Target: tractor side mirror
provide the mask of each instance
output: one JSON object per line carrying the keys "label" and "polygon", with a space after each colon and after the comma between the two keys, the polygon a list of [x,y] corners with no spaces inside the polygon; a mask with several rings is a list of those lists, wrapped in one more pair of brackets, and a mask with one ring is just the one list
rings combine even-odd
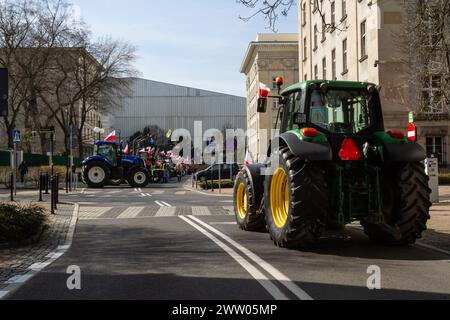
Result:
{"label": "tractor side mirror", "polygon": [[267,109],[267,107],[268,99],[263,98],[259,98],[258,100],[257,111],[259,113],[266,113]]}

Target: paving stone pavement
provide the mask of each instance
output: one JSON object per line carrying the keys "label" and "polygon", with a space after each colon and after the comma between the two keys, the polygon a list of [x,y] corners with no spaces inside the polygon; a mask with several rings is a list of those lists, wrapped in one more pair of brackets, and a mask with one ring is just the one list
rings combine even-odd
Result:
{"label": "paving stone pavement", "polygon": [[65,244],[66,238],[68,232],[74,209],[74,205],[60,205],[57,214],[58,215],[50,216],[48,224],[49,228],[44,232],[39,242],[30,246],[20,248],[4,249],[0,249],[0,291],[7,286],[6,282],[13,277],[20,275],[23,275],[30,271],[30,268],[33,264],[43,262],[47,260],[46,256],[57,248],[57,247]]}

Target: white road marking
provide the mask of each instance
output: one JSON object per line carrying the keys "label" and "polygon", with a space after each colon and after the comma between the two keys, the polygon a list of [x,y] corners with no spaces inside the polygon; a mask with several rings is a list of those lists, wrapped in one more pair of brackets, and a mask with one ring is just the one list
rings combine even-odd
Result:
{"label": "white road marking", "polygon": [[299,287],[290,279],[285,275],[274,267],[246,248],[239,244],[228,236],[218,230],[198,219],[195,217],[191,216],[187,217],[203,226],[217,235],[227,242],[232,245],[257,264],[263,269],[271,275],[278,281],[282,284],[296,296],[302,300],[314,300],[306,292]]}
{"label": "white road marking", "polygon": [[5,284],[20,284],[24,283],[30,279],[33,276],[28,274],[26,275],[18,275],[11,278],[7,281],[6,280]]}
{"label": "white road marking", "polygon": [[152,197],[152,195],[148,193],[144,194],[149,197]]}
{"label": "white road marking", "polygon": [[32,265],[27,269],[35,271],[40,271],[47,267],[49,264],[50,266],[50,262],[46,262],[44,263],[36,263]]}
{"label": "white road marking", "polygon": [[223,209],[228,212],[229,215],[234,215],[234,206],[224,206]]}
{"label": "white road marking", "polygon": [[174,193],[176,194],[174,195],[186,195],[187,192],[185,191],[179,191]]}
{"label": "white road marking", "polygon": [[135,218],[146,208],[142,207],[130,207],[120,214],[117,219],[130,219]]}
{"label": "white road marking", "polygon": [[179,217],[184,221],[200,232],[212,241],[229,255],[240,265],[256,280],[277,300],[288,300],[288,297],[284,294],[263,274],[251,264],[242,256],[223,242],[213,235],[192,221],[185,217]]}
{"label": "white road marking", "polygon": [[208,207],[192,207],[192,215],[197,216],[207,216],[211,215],[211,213]]}
{"label": "white road marking", "polygon": [[49,254],[45,257],[48,258],[53,259],[57,259],[61,257],[63,254],[64,256],[64,252],[53,252]]}
{"label": "white road marking", "polygon": [[168,202],[161,201],[160,200],[161,203],[168,207],[172,207],[173,206],[167,203]]}
{"label": "white road marking", "polygon": [[165,207],[166,206],[159,201],[155,201],[156,204],[161,207]]}
{"label": "white road marking", "polygon": [[9,294],[9,291],[0,291],[0,299],[1,299]]}
{"label": "white road marking", "polygon": [[152,191],[152,194],[155,195],[160,195],[164,194],[165,191]]}
{"label": "white road marking", "polygon": [[175,216],[176,212],[176,208],[174,207],[168,207],[162,206],[158,211],[155,217],[171,217]]}
{"label": "white road marking", "polygon": [[112,209],[114,209],[111,207],[81,207],[80,210],[79,215],[80,219],[88,219],[86,220],[92,219],[96,219]]}

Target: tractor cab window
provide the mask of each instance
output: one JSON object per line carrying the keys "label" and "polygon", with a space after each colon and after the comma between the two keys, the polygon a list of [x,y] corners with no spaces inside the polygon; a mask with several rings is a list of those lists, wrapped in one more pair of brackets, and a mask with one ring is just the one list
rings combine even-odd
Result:
{"label": "tractor cab window", "polygon": [[370,105],[371,101],[371,95],[365,90],[348,90],[330,89],[326,94],[320,90],[315,90],[311,93],[309,109],[309,114],[310,122],[332,133],[349,134],[354,134],[359,133],[372,125],[372,117]]}
{"label": "tractor cab window", "polygon": [[100,145],[96,146],[96,154],[100,156],[106,157],[108,159],[112,162],[114,166],[117,164],[117,156],[115,147],[112,145]]}

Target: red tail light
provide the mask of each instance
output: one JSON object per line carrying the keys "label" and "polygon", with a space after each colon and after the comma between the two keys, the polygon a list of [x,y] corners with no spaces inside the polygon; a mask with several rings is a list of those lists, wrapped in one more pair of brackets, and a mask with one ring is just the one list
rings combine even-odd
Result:
{"label": "red tail light", "polygon": [[405,137],[405,136],[402,132],[398,131],[391,131],[387,133],[393,138],[398,139],[404,139]]}
{"label": "red tail light", "polygon": [[353,140],[349,138],[346,138],[343,143],[341,149],[339,153],[340,158],[344,161],[358,161],[362,158],[362,154]]}
{"label": "red tail light", "polygon": [[301,130],[302,134],[306,137],[314,138],[318,136],[318,132],[317,129],[313,128],[305,128]]}

